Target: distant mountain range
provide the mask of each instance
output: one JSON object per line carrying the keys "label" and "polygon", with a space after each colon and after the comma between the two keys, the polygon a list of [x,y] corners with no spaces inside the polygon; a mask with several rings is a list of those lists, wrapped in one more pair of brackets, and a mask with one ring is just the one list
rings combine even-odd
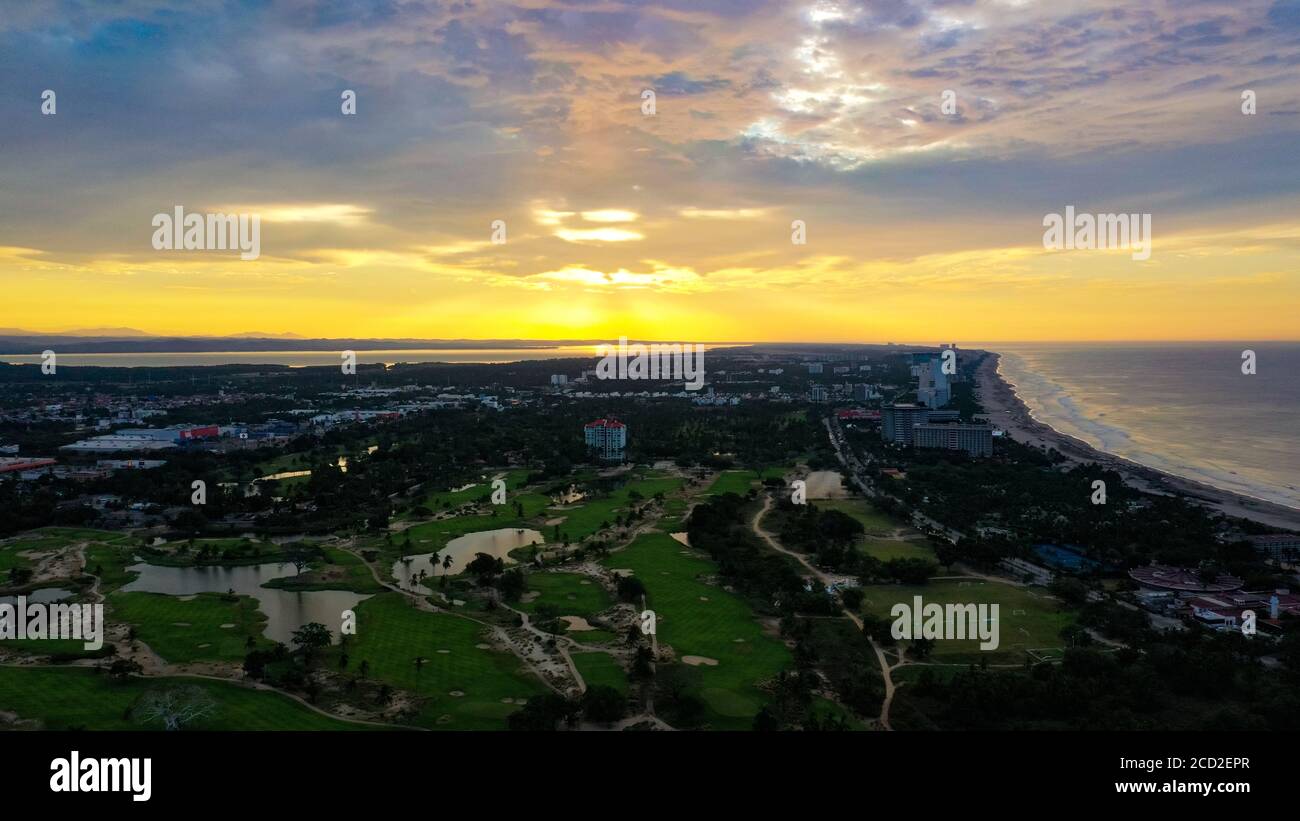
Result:
{"label": "distant mountain range", "polygon": [[41,332],[0,327],[0,355],[39,355],[44,349],[60,353],[166,353],[306,351],[433,349],[481,349],[486,348],[523,349],[610,343],[609,339],[573,340],[378,338],[308,338],[289,333],[274,334],[257,332],[247,332],[223,336],[159,336],[128,328],[81,329],[55,332]]}

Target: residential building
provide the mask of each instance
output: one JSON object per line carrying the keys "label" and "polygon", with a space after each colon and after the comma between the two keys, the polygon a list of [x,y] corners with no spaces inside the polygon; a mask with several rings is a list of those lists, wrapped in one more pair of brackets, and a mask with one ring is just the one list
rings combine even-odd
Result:
{"label": "residential building", "polygon": [[913,425],[913,445],[919,448],[933,448],[963,451],[969,455],[979,457],[988,457],[992,455],[992,427],[987,425],[959,424],[936,424],[926,423]]}
{"label": "residential building", "polygon": [[602,418],[586,424],[584,428],[584,439],[588,449],[596,452],[599,458],[605,461],[623,462],[627,439],[627,428],[625,424],[613,418]]}

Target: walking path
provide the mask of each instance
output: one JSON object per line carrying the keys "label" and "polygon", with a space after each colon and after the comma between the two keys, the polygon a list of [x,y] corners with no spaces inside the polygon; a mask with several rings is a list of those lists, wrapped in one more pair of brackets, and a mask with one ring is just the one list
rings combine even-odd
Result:
{"label": "walking path", "polygon": [[[763,508],[756,513],[751,524],[752,530],[774,550],[797,560],[824,586],[829,585],[832,580],[827,574],[812,565],[804,555],[787,549],[780,544],[773,535],[761,527],[761,519],[771,508],[773,503],[771,495],[765,495]],[[864,633],[876,655],[885,689],[885,693],[878,722],[884,730],[892,730],[889,714],[896,687],[892,680],[891,667],[882,649],[872,637]],[[842,613],[854,623],[859,631],[863,631],[863,621],[859,615],[850,611],[847,607],[842,607]]]}

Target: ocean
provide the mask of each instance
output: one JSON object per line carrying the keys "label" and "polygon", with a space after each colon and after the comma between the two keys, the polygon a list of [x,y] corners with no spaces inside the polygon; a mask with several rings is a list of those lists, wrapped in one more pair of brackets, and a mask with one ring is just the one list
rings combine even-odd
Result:
{"label": "ocean", "polygon": [[[1300,343],[987,343],[980,346],[1001,353],[1000,370],[1038,420],[1107,452],[1170,473],[1229,491],[1300,509]],[[1243,351],[1248,348],[1256,353],[1256,374],[1242,373]]]}

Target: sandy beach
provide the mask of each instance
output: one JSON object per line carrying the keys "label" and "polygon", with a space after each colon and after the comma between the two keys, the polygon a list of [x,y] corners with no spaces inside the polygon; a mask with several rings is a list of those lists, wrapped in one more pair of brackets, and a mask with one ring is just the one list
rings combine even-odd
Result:
{"label": "sandy beach", "polygon": [[1062,433],[1035,419],[1013,388],[998,372],[999,355],[990,351],[977,371],[976,394],[993,424],[1018,442],[1044,449],[1054,448],[1073,463],[1093,462],[1104,465],[1121,473],[1129,484],[1145,492],[1189,497],[1203,505],[1228,515],[1252,520],[1268,526],[1300,531],[1300,510],[1240,495],[1160,471],[1096,449],[1084,441]]}

